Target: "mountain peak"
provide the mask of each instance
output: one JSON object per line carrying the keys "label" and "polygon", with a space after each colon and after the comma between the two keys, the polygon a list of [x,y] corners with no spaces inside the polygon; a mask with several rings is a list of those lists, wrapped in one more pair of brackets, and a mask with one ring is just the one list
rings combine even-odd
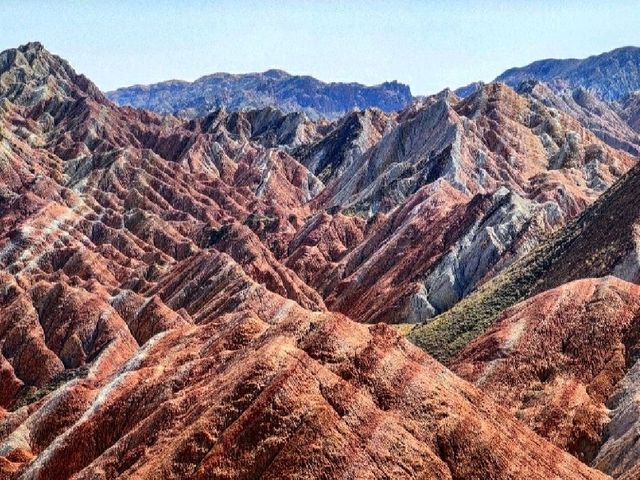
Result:
{"label": "mountain peak", "polygon": [[263,77],[264,76],[272,78],[286,78],[291,77],[291,74],[281,69],[270,69],[262,73]]}
{"label": "mountain peak", "polygon": [[32,41],[18,47],[17,50],[18,50],[24,53],[31,52],[39,52],[46,51],[46,50],[44,46],[41,42],[37,41]]}
{"label": "mountain peak", "polygon": [[48,51],[41,42],[33,41],[15,48],[0,52],[0,96],[14,102],[22,103],[26,105],[39,101],[46,97],[66,98],[80,92],[101,101],[105,100],[99,89],[89,80],[85,76],[77,74],[67,61]]}

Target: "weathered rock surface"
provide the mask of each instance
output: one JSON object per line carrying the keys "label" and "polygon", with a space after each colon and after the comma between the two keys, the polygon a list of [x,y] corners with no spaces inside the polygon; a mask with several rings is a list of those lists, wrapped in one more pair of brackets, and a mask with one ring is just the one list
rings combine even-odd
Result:
{"label": "weathered rock surface", "polygon": [[195,322],[157,333],[127,359],[121,359],[114,374],[102,379],[94,362],[84,378],[75,378],[41,399],[1,418],[0,448],[3,474],[23,478],[110,478],[121,477],[158,478],[229,478],[350,477],[497,478],[606,478],[536,436],[476,390],[404,340],[389,327],[355,324],[342,315],[310,312],[254,283],[231,258],[223,254],[203,253],[181,262],[144,295],[156,295],[172,309],[184,309]]}
{"label": "weathered rock surface", "polygon": [[640,280],[640,263],[638,235],[640,220],[640,211],[637,207],[637,200],[640,189],[640,170],[637,165],[573,221],[552,235],[520,260],[484,284],[450,310],[437,317],[434,321],[418,327],[409,333],[410,338],[439,359],[445,361],[458,352],[493,323],[505,309],[535,294],[581,278],[601,277],[611,275],[635,283]]}
{"label": "weathered rock surface", "polygon": [[[284,149],[268,147],[278,140],[294,148],[316,136],[316,126],[282,130],[283,116],[272,111],[231,114],[220,112],[189,123],[113,106],[83,77],[77,76],[65,62],[49,54],[37,43],[1,54],[14,60],[2,75],[16,82],[3,93],[4,110],[1,157],[3,175],[0,229],[0,265],[9,272],[27,280],[43,276],[78,276],[86,281],[94,279],[111,288],[125,285],[132,288],[151,279],[171,264],[217,242],[225,225],[249,224],[269,244],[269,237],[275,245],[294,235],[299,219],[309,211],[305,205],[323,185]],[[258,239],[236,256],[249,270],[272,269],[265,280],[271,287],[311,308],[323,308],[323,300],[286,267],[280,264]],[[266,263],[256,268],[256,256]]]}
{"label": "weathered rock surface", "polygon": [[637,157],[640,153],[640,135],[634,123],[633,102],[629,100],[625,103],[626,107],[608,103],[598,98],[596,94],[582,87],[571,90],[565,90],[557,92],[547,85],[536,81],[530,81],[519,85],[516,90],[522,94],[529,95],[541,101],[546,105],[568,113],[584,126],[593,132],[602,140],[615,148],[625,150]]}
{"label": "weathered rock surface", "polygon": [[637,361],[616,387],[616,391],[610,396],[607,402],[607,406],[610,410],[610,421],[606,426],[604,434],[605,441],[600,448],[597,456],[592,463],[596,468],[609,473],[613,476],[625,480],[629,480],[637,477],[640,472],[640,459],[639,445],[637,439],[639,429],[640,409],[639,395],[640,377],[640,365]]}
{"label": "weathered rock surface", "polygon": [[[478,286],[530,250],[551,231],[563,225],[594,200],[636,161],[633,157],[608,146],[573,118],[533,97],[522,97],[504,85],[491,83],[461,102],[449,92],[425,99],[398,115],[398,124],[383,135],[380,141],[366,151],[339,176],[329,182],[312,203],[366,218],[375,226],[368,229],[361,243],[328,268],[319,268],[317,279],[306,276],[305,280],[322,294],[328,307],[345,313],[360,321],[421,322],[449,308]],[[312,252],[306,252],[317,265],[322,259]],[[297,258],[303,253],[290,250],[290,255]]]}
{"label": "weathered rock surface", "polygon": [[381,111],[373,109],[368,109],[361,112],[353,112],[346,115],[336,123],[329,133],[299,151],[296,155],[304,165],[325,183],[334,178],[340,177],[348,169],[368,150],[379,142],[383,134],[396,125],[392,114],[386,114]]}
{"label": "weathered rock surface", "polygon": [[[332,122],[269,108],[236,112],[218,109],[190,121],[111,104],[91,82],[35,42],[0,54],[0,383],[0,477],[12,478],[284,478],[605,478],[516,421],[511,414],[385,326],[358,323],[425,321],[498,278],[549,233],[575,218],[636,161],[631,155],[606,144],[573,117],[499,84],[487,85],[463,101],[449,91],[419,100],[396,114],[369,109]],[[614,263],[630,280],[636,270],[629,236],[621,236],[628,259]],[[604,245],[613,230],[594,237],[593,245]],[[550,283],[566,276],[551,269]]]}
{"label": "weathered rock surface", "polygon": [[640,92],[634,92],[621,102],[619,109],[620,115],[635,131],[640,132]]}
{"label": "weathered rock surface", "polygon": [[[640,350],[640,287],[613,277],[578,280],[539,294],[508,309],[490,329],[471,343],[451,361],[451,369],[462,377],[474,383],[539,434],[588,463],[598,455],[602,458],[613,455],[615,441],[621,434],[621,417],[632,412],[633,395],[628,391],[635,376],[633,366]],[[594,464],[608,473],[617,476],[635,466],[636,461],[610,462],[596,460]],[[612,402],[621,403],[613,412],[614,423],[608,426],[610,418],[607,406]],[[609,446],[599,455],[602,442],[608,437]],[[613,396],[619,382],[619,392],[617,401]]]}

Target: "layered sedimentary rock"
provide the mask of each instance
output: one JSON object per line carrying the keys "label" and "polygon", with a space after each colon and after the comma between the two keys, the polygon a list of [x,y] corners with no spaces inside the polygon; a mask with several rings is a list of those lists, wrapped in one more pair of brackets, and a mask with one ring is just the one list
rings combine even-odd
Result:
{"label": "layered sedimentary rock", "polygon": [[[323,308],[324,302],[363,321],[421,321],[447,309],[535,245],[541,237],[576,215],[632,164],[633,158],[603,144],[579,123],[533,97],[523,98],[502,85],[487,85],[462,102],[449,92],[421,100],[396,116],[374,111],[355,113],[336,123],[312,122],[297,114],[282,114],[272,109],[238,113],[216,112],[189,122],[113,106],[85,79],[35,45],[5,53],[5,167],[4,264],[16,274],[26,269],[61,270],[50,265],[52,254],[45,251],[52,239],[66,248],[67,272],[84,271],[86,281],[99,270],[110,285],[144,283],[173,262],[212,245],[230,254],[270,288],[311,308]],[[20,212],[38,202],[43,207],[34,214]],[[323,233],[327,225],[334,232],[326,238]]]}
{"label": "layered sedimentary rock", "polygon": [[[635,462],[617,462],[605,460],[624,448],[634,449],[634,442],[628,438],[621,441],[621,417],[632,418],[633,395],[628,392],[636,375],[634,365],[638,357],[640,333],[640,287],[613,277],[578,280],[544,292],[508,309],[496,323],[481,336],[472,342],[451,361],[451,368],[460,376],[476,384],[499,403],[512,411],[515,416],[557,445],[587,462],[592,462],[607,473],[619,475],[635,466]],[[599,453],[604,439],[606,448]]]}
{"label": "layered sedimentary rock", "polygon": [[640,405],[638,388],[640,380],[639,376],[640,364],[636,361],[633,367],[627,372],[625,376],[618,384],[615,391],[608,399],[607,406],[610,410],[610,420],[605,429],[604,442],[601,446],[596,457],[592,462],[595,467],[615,477],[625,480],[637,478],[640,473],[638,445],[637,439],[638,425],[640,417]]}
{"label": "layered sedimentary rock", "polygon": [[[0,53],[0,394],[0,472],[6,478],[208,478],[303,477],[382,478],[606,478],[540,437],[483,393],[401,338],[391,327],[363,323],[423,321],[447,309],[534,249],[544,236],[575,218],[636,161],[628,153],[609,146],[569,115],[498,84],[487,85],[463,101],[447,90],[392,114],[370,109],[330,122],[270,108],[237,112],[218,109],[190,121],[115,105],[68,64],[36,43]],[[600,455],[610,472],[626,469],[620,445],[624,423],[611,423],[619,434]],[[621,236],[620,265],[630,280],[635,271],[631,234]],[[620,384],[620,416],[632,406],[627,388]],[[565,277],[559,266],[543,286]],[[604,246],[611,229],[592,243]],[[576,275],[593,272],[568,265]],[[624,200],[614,213],[624,215]]]}
{"label": "layered sedimentary rock", "polygon": [[[44,51],[41,45],[31,44],[23,49],[5,52],[6,63],[13,59],[2,78],[12,78],[11,88],[5,92],[2,160],[3,175],[0,256],[3,267],[15,275],[31,277],[44,273],[78,275],[85,280],[96,279],[110,287],[143,283],[174,262],[220,241],[225,231],[246,224],[278,245],[280,236],[291,237],[308,208],[304,206],[323,184],[284,150],[269,148],[274,136],[287,145],[299,145],[314,135],[316,127],[283,129],[282,116],[266,112],[247,112],[241,115],[218,112],[198,121],[186,123],[134,110],[116,108],[82,77],[75,74],[67,64]],[[264,283],[312,308],[323,308],[322,299],[299,279],[296,274],[279,263],[257,238],[252,246],[245,242],[242,248],[255,250],[250,256],[228,245],[224,248],[254,271],[256,255],[261,257]]]}
{"label": "layered sedimentary rock", "polygon": [[573,221],[552,235],[520,260],[483,285],[451,309],[429,323],[416,328],[409,334],[412,339],[441,360],[446,360],[456,353],[493,323],[505,309],[532,295],[577,279],[613,275],[636,284],[640,278],[640,261],[638,245],[639,219],[640,211],[637,207],[637,196],[640,189],[640,171],[637,165]]}
{"label": "layered sedimentary rock", "polygon": [[[3,415],[0,442],[3,475],[24,478],[109,478],[133,476],[145,478],[254,478],[313,477],[352,478],[409,477],[442,478],[606,478],[536,436],[476,390],[404,340],[389,327],[355,324],[339,314],[313,313],[253,282],[231,258],[223,254],[204,252],[178,263],[157,285],[141,292],[189,318],[157,332],[138,349],[121,316],[108,308],[114,327],[121,328],[121,343],[109,342],[80,376],[64,382],[51,393]],[[51,329],[65,327],[63,319],[51,319]],[[88,320],[97,316],[92,312],[84,312],[84,324],[92,330]],[[158,320],[165,318],[160,307]]]}
{"label": "layered sedimentary rock", "polygon": [[529,81],[519,85],[516,90],[522,94],[532,96],[549,106],[568,113],[605,142],[615,148],[622,149],[636,156],[640,153],[640,136],[634,122],[633,103],[630,99],[622,106],[605,102],[597,97],[596,94],[582,87],[571,90],[555,91],[549,85],[536,81]]}
{"label": "layered sedimentary rock", "polygon": [[[448,92],[425,100],[397,116],[398,125],[389,129],[375,145],[367,150],[338,177],[330,181],[312,203],[368,219],[369,229],[362,242],[339,261],[314,254],[314,262],[329,261],[329,268],[320,268],[318,278],[306,278],[323,295],[329,307],[347,313],[359,321],[420,322],[448,309],[482,283],[531,249],[548,233],[563,225],[594,200],[636,161],[632,156],[608,146],[573,118],[533,97],[522,97],[504,85],[490,84],[463,101]],[[311,221],[302,231],[312,230],[315,221]],[[294,250],[290,255],[297,258],[302,254]]]}
{"label": "layered sedimentary rock", "polygon": [[636,131],[640,132],[640,92],[636,92],[631,94],[620,104],[619,109],[620,116],[625,119],[630,126]]}

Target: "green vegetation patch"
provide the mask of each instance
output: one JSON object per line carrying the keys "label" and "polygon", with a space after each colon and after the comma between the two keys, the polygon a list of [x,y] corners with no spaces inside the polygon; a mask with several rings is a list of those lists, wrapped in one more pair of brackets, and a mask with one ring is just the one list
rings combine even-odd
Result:
{"label": "green vegetation patch", "polygon": [[58,374],[47,384],[40,388],[24,386],[21,390],[11,406],[10,410],[15,411],[23,407],[31,404],[43,398],[47,395],[55,391],[68,382],[77,378],[84,378],[87,376],[89,369],[86,365],[75,369],[66,369]]}
{"label": "green vegetation patch", "polygon": [[245,221],[245,225],[249,227],[253,232],[260,231],[276,231],[280,221],[278,217],[258,214],[259,213],[251,213]]}

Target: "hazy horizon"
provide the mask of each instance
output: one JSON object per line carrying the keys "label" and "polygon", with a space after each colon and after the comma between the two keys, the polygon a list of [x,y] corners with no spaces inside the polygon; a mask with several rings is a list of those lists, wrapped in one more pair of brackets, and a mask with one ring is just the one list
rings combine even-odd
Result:
{"label": "hazy horizon", "polygon": [[604,5],[594,1],[538,2],[534,5],[521,1],[505,3],[494,1],[454,1],[441,5],[437,2],[400,1],[380,2],[291,1],[249,2],[212,1],[152,2],[147,0],[131,4],[111,0],[99,4],[78,0],[63,3],[9,0],[3,3],[5,16],[18,19],[0,31],[0,51],[32,41],[40,41],[52,52],[68,60],[76,70],[88,76],[104,91],[137,84],[149,84],[171,80],[192,81],[203,76],[220,72],[239,74],[279,69],[294,75],[310,75],[326,82],[354,82],[370,85],[396,80],[409,85],[414,95],[431,94],[448,87],[454,89],[475,81],[490,81],[505,70],[547,58],[583,58],[626,46],[640,46],[640,10],[634,2],[622,1]]}

